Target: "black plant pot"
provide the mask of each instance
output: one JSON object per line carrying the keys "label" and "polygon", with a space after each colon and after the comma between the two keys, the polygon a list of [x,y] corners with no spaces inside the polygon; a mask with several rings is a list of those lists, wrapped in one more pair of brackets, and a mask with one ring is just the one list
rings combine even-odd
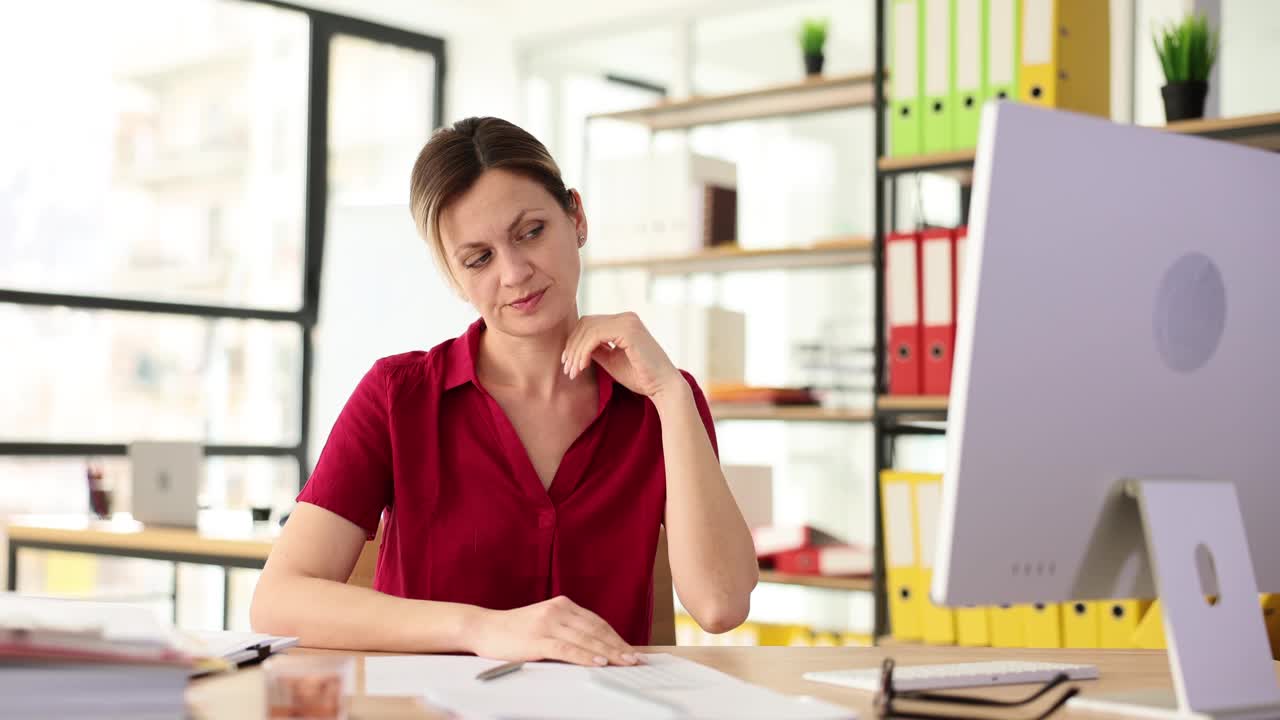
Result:
{"label": "black plant pot", "polygon": [[1205,104],[1208,88],[1207,82],[1197,82],[1193,81],[1166,85],[1161,88],[1167,122],[1199,118],[1203,117]]}
{"label": "black plant pot", "polygon": [[824,62],[824,55],[821,53],[811,54],[806,52],[804,59],[807,75],[812,76],[821,74]]}

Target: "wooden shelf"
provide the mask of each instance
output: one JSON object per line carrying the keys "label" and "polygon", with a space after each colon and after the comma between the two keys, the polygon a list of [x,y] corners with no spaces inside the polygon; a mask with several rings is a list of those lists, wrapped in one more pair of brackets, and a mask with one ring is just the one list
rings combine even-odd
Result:
{"label": "wooden shelf", "polygon": [[717,420],[807,421],[812,422],[870,422],[875,414],[869,409],[845,409],[803,405],[797,406],[747,405],[711,403],[712,416]]}
{"label": "wooden shelf", "polygon": [[787,574],[771,570],[760,569],[759,575],[761,583],[780,584],[847,591],[872,592],[874,585],[871,578],[855,577],[831,577]]}
{"label": "wooden shelf", "polygon": [[[1152,129],[1215,139],[1280,152],[1280,113],[1263,114],[1225,118],[1202,119],[1177,122],[1162,126],[1142,126]],[[923,172],[943,173],[956,175],[963,183],[971,180],[975,151],[971,149],[951,152],[901,157],[883,157],[878,159],[878,167],[881,172],[890,175]]]}
{"label": "wooden shelf", "polygon": [[877,405],[879,409],[891,411],[906,411],[943,412],[947,411],[950,399],[946,396],[883,395],[879,397]]}
{"label": "wooden shelf", "polygon": [[874,101],[874,73],[829,77],[817,77],[796,83],[774,86],[751,91],[714,96],[705,96],[670,102],[633,110],[592,115],[588,119],[612,119],[638,123],[652,130],[680,129],[722,123],[872,106]]}
{"label": "wooden shelf", "polygon": [[876,413],[885,426],[898,428],[892,432],[911,432],[931,434],[945,434],[949,402],[949,398],[945,396],[892,396],[886,395],[878,397]]}
{"label": "wooden shelf", "polygon": [[975,151],[971,149],[941,153],[901,157],[883,157],[878,159],[878,167],[882,173],[891,175],[928,172],[949,174],[966,183],[971,182],[972,168],[975,158]]}
{"label": "wooden shelf", "polygon": [[745,249],[735,245],[712,248],[690,255],[589,261],[587,265],[588,270],[640,269],[657,274],[686,274],[700,272],[718,272],[804,268],[820,268],[841,265],[861,265],[871,263],[873,243],[869,237],[846,237],[799,247],[779,248]]}
{"label": "wooden shelf", "polygon": [[1157,129],[1162,129],[1172,132],[1216,139],[1274,151],[1280,151],[1280,112],[1254,115],[1224,118],[1203,119],[1177,122],[1162,126],[1151,126]]}

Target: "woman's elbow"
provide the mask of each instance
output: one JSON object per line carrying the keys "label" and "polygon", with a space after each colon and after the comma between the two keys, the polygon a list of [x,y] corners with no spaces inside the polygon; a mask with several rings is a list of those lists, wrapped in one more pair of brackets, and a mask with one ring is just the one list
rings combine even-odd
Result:
{"label": "woman's elbow", "polygon": [[700,627],[705,631],[712,634],[721,634],[735,629],[747,620],[750,609],[750,600],[748,596],[737,600],[717,603],[694,616]]}
{"label": "woman's elbow", "polygon": [[724,593],[711,602],[705,604],[695,612],[690,608],[690,613],[702,629],[709,633],[720,634],[735,629],[747,620],[750,612],[750,597],[758,576],[753,576],[749,585],[735,592]]}
{"label": "woman's elbow", "polygon": [[250,625],[254,632],[277,635],[290,636],[294,634],[291,627],[287,627],[287,613],[282,612],[279,590],[276,583],[268,580],[264,582],[265,578],[260,578],[252,597],[250,608]]}

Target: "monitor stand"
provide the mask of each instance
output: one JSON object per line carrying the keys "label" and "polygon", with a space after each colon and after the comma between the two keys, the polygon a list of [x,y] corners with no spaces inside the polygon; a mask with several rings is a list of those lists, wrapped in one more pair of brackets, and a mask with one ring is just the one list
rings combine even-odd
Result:
{"label": "monitor stand", "polygon": [[1280,718],[1280,689],[1258,598],[1258,589],[1235,486],[1230,482],[1154,478],[1124,481],[1125,494],[1136,502],[1146,541],[1147,552],[1162,608],[1174,691],[1146,691],[1113,696],[1076,697],[1069,703],[1072,708],[1130,717],[1239,719]]}

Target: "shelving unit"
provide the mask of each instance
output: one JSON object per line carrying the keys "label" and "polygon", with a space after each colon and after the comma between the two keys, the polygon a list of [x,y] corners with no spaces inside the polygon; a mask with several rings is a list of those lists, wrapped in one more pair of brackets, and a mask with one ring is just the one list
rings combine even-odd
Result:
{"label": "shelving unit", "polygon": [[789,574],[775,571],[761,569],[759,575],[761,583],[780,584],[845,591],[870,592],[875,591],[872,579],[868,577],[831,577]]}
{"label": "shelving unit", "polygon": [[[712,405],[716,420],[871,423],[875,433],[873,490],[875,563],[873,577],[852,579],[796,576],[762,570],[760,581],[875,594],[874,636],[883,637],[888,629],[878,471],[893,466],[894,438],[910,434],[944,435],[950,404],[945,396],[888,396],[885,368],[884,263],[883,238],[892,230],[889,199],[894,178],[923,173],[943,174],[957,179],[963,186],[971,185],[976,152],[968,150],[899,158],[887,157],[885,92],[887,20],[886,1],[874,2],[875,58],[872,73],[813,79],[746,92],[663,103],[650,107],[590,116],[589,121],[606,120],[636,123],[652,132],[859,108],[874,112],[875,141],[874,230],[872,238],[843,238],[837,241],[798,247],[762,249],[718,248],[682,256],[596,261],[587,265],[591,271],[642,270],[654,275],[739,272],[748,270],[826,268],[841,265],[870,265],[874,271],[874,374],[877,396],[874,409],[846,410],[807,406],[754,406]],[[1190,121],[1155,129],[1233,142],[1280,152],[1280,112],[1244,117]],[[967,214],[966,188],[962,188],[962,208]]]}
{"label": "shelving unit", "polygon": [[[1178,122],[1163,126],[1148,126],[1152,129],[1230,142],[1272,151],[1280,151],[1280,113],[1267,113],[1240,117],[1203,119]],[[975,151],[970,149],[951,152],[902,157],[880,157],[877,163],[877,169],[884,178],[907,174],[926,173],[946,174],[959,179],[966,184],[971,182]]]}
{"label": "shelving unit", "polygon": [[823,268],[835,265],[871,264],[872,238],[850,237],[828,240],[806,246],[773,248],[741,248],[735,245],[713,248],[686,255],[593,261],[587,264],[587,270],[645,270],[653,274],[685,274],[703,272],[717,273],[756,270]]}
{"label": "shelving unit", "polygon": [[[975,150],[967,150],[903,157],[886,157],[885,88],[879,84],[875,90],[877,160],[875,190],[875,230],[873,260],[875,267],[877,300],[885,296],[885,282],[883,249],[885,236],[894,230],[888,195],[894,191],[893,182],[897,177],[927,173],[948,176],[961,183],[961,213],[967,216],[969,186],[972,186]],[[950,401],[947,397],[879,395],[874,418],[876,472],[893,466],[894,440],[897,436],[913,434],[945,434]],[[1230,142],[1272,151],[1280,151],[1280,112],[1239,117],[1204,119],[1154,126],[1150,129]],[[880,494],[878,481],[875,490],[875,569],[873,575],[873,588],[876,595],[876,642],[887,636],[887,598],[884,592],[883,521],[880,512]],[[887,386],[887,377],[884,371],[886,330],[883,303],[878,302],[876,309],[875,352],[877,385],[882,393]],[[884,77],[886,59],[887,15],[882,1],[876,3],[876,74]]]}
{"label": "shelving unit", "polygon": [[736,405],[712,403],[711,408],[713,416],[716,420],[735,421],[786,421],[809,422],[870,422],[874,417],[874,412],[869,409],[846,409],[817,406]]}
{"label": "shelving unit", "polygon": [[[650,132],[689,129],[700,126],[855,109],[874,110],[881,89],[873,73],[818,78],[746,92],[661,103],[652,107],[589,116],[588,123],[601,120],[632,122],[647,128]],[[644,257],[588,261],[587,271],[642,270],[651,276],[755,271],[825,269],[855,266],[874,266],[879,262],[874,237],[842,237],[816,240],[807,245],[773,248],[718,247],[680,256]],[[811,406],[712,404],[711,409],[716,421],[778,421],[808,423],[865,424],[875,421],[875,408],[842,409]],[[762,569],[760,582],[847,592],[877,593],[873,579],[793,575]],[[877,629],[885,627],[886,619],[881,611],[874,620]]]}
{"label": "shelving unit", "polygon": [[873,103],[875,80],[872,74],[853,74],[841,76],[816,78],[745,92],[713,96],[694,97],[686,100],[661,103],[651,107],[589,116],[588,120],[607,119],[627,121],[643,125],[652,131],[680,129],[731,122],[867,107]]}

